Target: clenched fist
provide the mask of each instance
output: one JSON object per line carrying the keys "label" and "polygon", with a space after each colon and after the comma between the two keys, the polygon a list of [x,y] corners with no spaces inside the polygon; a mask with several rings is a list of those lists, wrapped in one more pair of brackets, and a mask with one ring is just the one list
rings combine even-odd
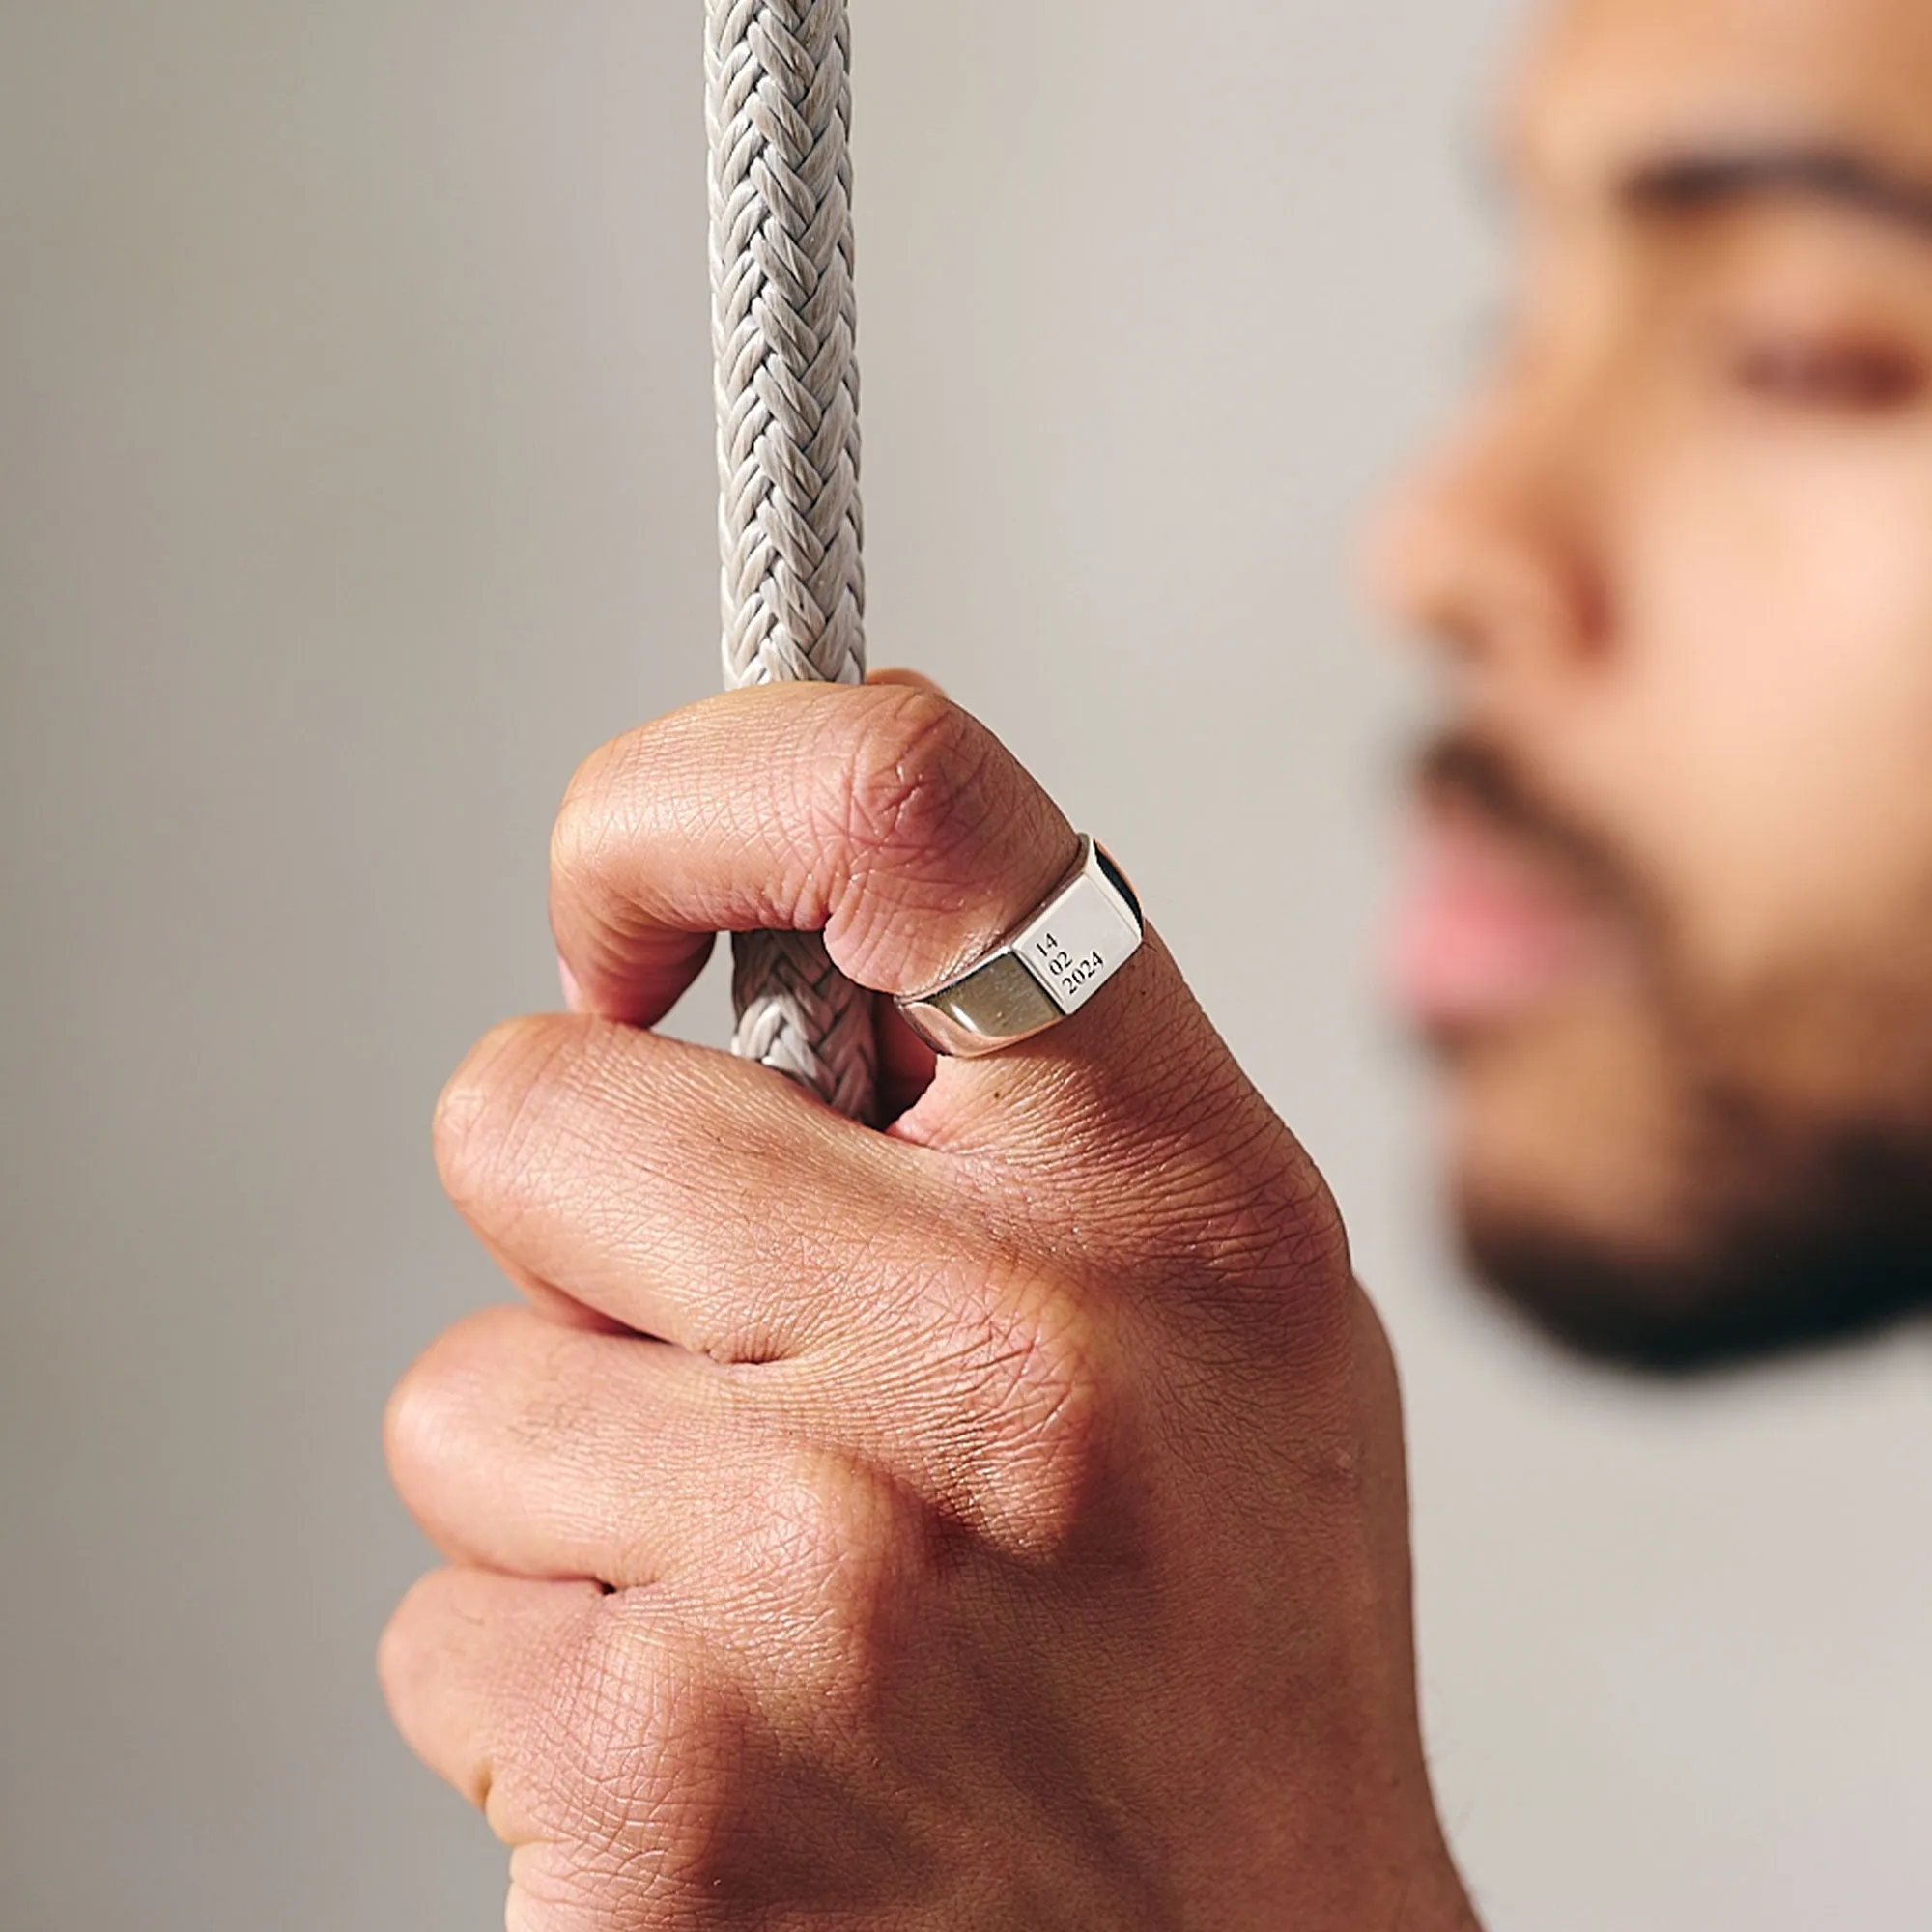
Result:
{"label": "clenched fist", "polygon": [[898,1030],[884,1042],[901,1112],[884,1132],[849,1124],[773,1073],[652,1035],[724,929],[819,928],[847,975],[888,994],[930,986],[1003,936],[1066,874],[1078,842],[1061,814],[985,729],[928,691],[768,690],[712,701],[635,732],[589,760],[555,832],[552,921],[582,1013],[508,1024],[476,1048],[442,1096],[435,1141],[446,1188],[530,1304],[478,1316],[441,1339],[403,1380],[388,1421],[395,1482],[447,1561],[405,1601],[383,1642],[384,1681],[403,1732],[512,1847],[511,1932],[669,1932],[669,1928],[1201,1928],[1201,1932],[1419,1932],[1472,1923],[1434,1815],[1415,1719],[1401,1425],[1391,1361],[1320,1176],[1205,1020],[1156,936],[1078,1017],[992,1060],[933,1064]]}

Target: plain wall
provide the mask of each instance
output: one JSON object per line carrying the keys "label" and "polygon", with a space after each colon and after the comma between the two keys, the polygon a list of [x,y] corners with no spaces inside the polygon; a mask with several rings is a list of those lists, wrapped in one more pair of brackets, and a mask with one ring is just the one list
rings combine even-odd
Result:
{"label": "plain wall", "polygon": [[[377,1431],[386,1386],[438,1327],[498,1289],[434,1186],[424,1128],[440,1079],[491,1019],[555,1000],[541,901],[548,818],[576,758],[628,723],[711,689],[717,628],[696,0],[0,0],[0,1932],[419,1932],[498,1922],[503,1855],[392,1738],[371,1674],[376,1634],[427,1554],[385,1488]],[[1359,513],[1472,360],[1492,258],[1473,156],[1510,0],[1233,0],[1208,8],[1122,0],[857,0],[864,338],[875,661],[918,661],[994,724],[1122,858],[1236,1047],[1331,1172],[1403,1356],[1411,1405],[1425,1695],[1446,1818],[1495,1932],[1874,1932],[1932,1925],[1927,1362],[1916,1342],[1692,1393],[1598,1380],[1526,1344],[1456,1283],[1434,1218],[1422,1087],[1377,1009],[1366,963],[1389,868],[1388,777],[1420,696],[1349,589]]]}

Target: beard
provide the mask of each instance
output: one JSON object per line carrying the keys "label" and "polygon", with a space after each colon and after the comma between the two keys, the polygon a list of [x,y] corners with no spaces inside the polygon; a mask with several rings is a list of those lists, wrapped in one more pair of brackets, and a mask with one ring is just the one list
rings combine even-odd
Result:
{"label": "beard", "polygon": [[1508,1094],[1525,1125],[1502,1159],[1459,1149],[1453,1200],[1463,1256],[1480,1285],[1561,1344],[1595,1360],[1680,1376],[1855,1339],[1932,1308],[1932,913],[1902,914],[1892,934],[1800,960],[1747,990],[1704,985],[1689,965],[1665,898],[1601,836],[1536,793],[1501,749],[1474,736],[1448,736],[1425,754],[1420,775],[1427,795],[1484,820],[1616,916],[1636,939],[1641,968],[1615,1013],[1574,1018],[1566,1040],[1561,1024],[1441,1032],[1431,1040],[1466,1108]]}

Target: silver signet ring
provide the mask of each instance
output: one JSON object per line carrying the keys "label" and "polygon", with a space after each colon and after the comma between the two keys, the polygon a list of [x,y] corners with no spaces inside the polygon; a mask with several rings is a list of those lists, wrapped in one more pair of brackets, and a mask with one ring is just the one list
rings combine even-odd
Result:
{"label": "silver signet ring", "polygon": [[1046,1031],[1082,1009],[1143,945],[1144,922],[1139,900],[1125,877],[1093,838],[1083,835],[1077,868],[1013,934],[938,988],[896,1000],[897,1008],[916,1034],[941,1055],[972,1059],[995,1053]]}

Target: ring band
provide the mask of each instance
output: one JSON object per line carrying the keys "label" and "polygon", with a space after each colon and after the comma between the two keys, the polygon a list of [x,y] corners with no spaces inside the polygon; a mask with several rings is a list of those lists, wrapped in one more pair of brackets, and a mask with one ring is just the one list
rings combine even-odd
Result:
{"label": "ring band", "polygon": [[962,1058],[984,1057],[1032,1037],[1076,1013],[1143,945],[1144,922],[1139,900],[1122,873],[1092,838],[1082,835],[1079,864],[1071,874],[1011,936],[943,985],[925,993],[898,998],[896,1005],[912,1030],[940,1055]]}

